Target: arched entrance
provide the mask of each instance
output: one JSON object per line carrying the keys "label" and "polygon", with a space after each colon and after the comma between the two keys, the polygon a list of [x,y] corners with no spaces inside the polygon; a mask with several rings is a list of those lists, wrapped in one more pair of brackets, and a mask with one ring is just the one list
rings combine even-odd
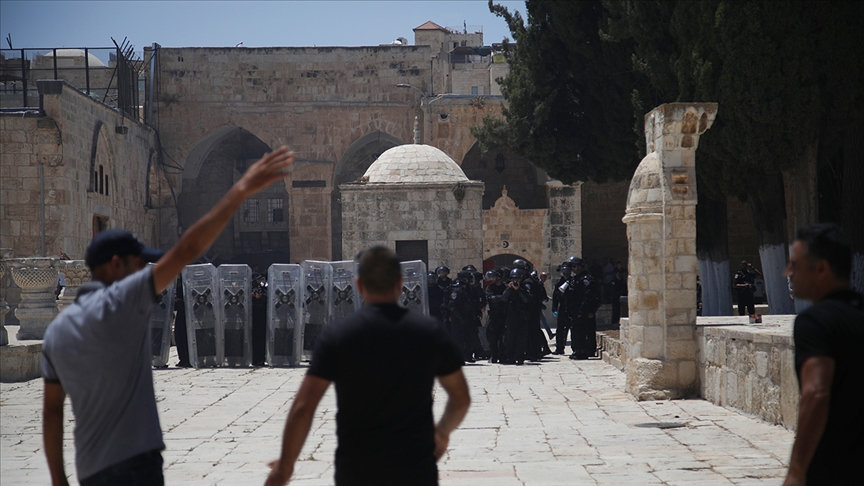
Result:
{"label": "arched entrance", "polygon": [[395,146],[403,145],[402,141],[384,132],[376,130],[360,138],[351,145],[342,157],[337,166],[334,177],[333,191],[331,195],[332,255],[332,261],[338,261],[343,259],[342,250],[342,217],[341,194],[338,185],[348,182],[353,181],[361,177],[381,153]]}
{"label": "arched entrance", "polygon": [[[190,152],[185,164],[181,192],[178,197],[180,225],[186,229],[211,209],[241,176],[249,165],[271,150],[269,146],[252,133],[240,127],[230,126],[218,129],[204,137]],[[244,259],[243,255],[259,255],[268,252],[278,253],[286,263],[290,254],[288,228],[288,196],[283,181],[278,181],[254,196],[246,200],[206,255],[208,261],[216,263],[232,262],[252,264],[261,262]]]}
{"label": "arched entrance", "polygon": [[470,180],[482,180],[485,184],[485,190],[483,198],[483,210],[490,209],[501,195],[505,185],[508,192],[508,196],[513,199],[519,209],[547,209],[549,205],[546,184],[548,178],[545,172],[533,165],[526,159],[511,153],[504,149],[491,151],[483,156],[480,149],[479,144],[475,143],[465,156],[461,165],[462,170]]}
{"label": "arched entrance", "polygon": [[483,261],[483,272],[496,268],[505,267],[513,268],[512,262],[519,258],[527,260],[531,265],[535,264],[521,256],[513,254],[499,254],[490,257]]}

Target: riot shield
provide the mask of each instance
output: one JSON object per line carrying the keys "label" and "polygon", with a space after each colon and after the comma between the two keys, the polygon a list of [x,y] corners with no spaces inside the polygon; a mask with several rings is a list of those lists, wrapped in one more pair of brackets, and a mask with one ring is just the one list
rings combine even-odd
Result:
{"label": "riot shield", "polygon": [[266,350],[267,361],[270,367],[279,366],[296,366],[300,361],[302,353],[302,336],[300,322],[301,307],[298,298],[300,293],[301,271],[300,265],[292,264],[272,264],[268,271],[267,345]]}
{"label": "riot shield", "polygon": [[208,367],[217,367],[222,363],[224,344],[222,332],[217,332],[217,328],[220,324],[220,309],[217,285],[216,267],[209,264],[191,265],[185,267],[182,273],[184,288],[184,297],[186,309],[190,364],[195,368]]}
{"label": "riot shield", "polygon": [[408,261],[400,263],[403,280],[401,292],[398,302],[400,306],[423,314],[429,317],[429,305],[426,264],[423,261],[418,260],[414,261]]}
{"label": "riot shield", "polygon": [[319,335],[329,322],[329,306],[332,283],[332,268],[329,262],[313,261],[308,260],[301,263],[301,291],[303,351],[305,359],[310,359]]}
{"label": "riot shield", "polygon": [[356,275],[356,265],[354,261],[337,261],[330,264],[332,268],[332,286],[329,303],[329,311],[330,322],[352,314],[360,308],[361,303],[355,281]]}
{"label": "riot shield", "polygon": [[157,296],[157,303],[152,312],[150,318],[151,341],[152,355],[152,366],[161,368],[167,366],[170,351],[173,319],[175,286],[176,278],[170,285]]}
{"label": "riot shield", "polygon": [[223,333],[224,347],[222,366],[239,367],[250,367],[252,362],[251,311],[250,291],[251,287],[251,268],[244,264],[223,264],[218,267],[218,288],[221,306],[219,330]]}

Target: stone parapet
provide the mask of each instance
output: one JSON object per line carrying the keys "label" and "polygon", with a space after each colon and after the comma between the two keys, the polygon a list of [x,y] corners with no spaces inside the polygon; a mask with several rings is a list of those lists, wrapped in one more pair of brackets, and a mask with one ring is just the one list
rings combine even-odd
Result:
{"label": "stone parapet", "polygon": [[20,341],[16,338],[17,332],[17,327],[11,326],[10,344],[0,347],[0,382],[6,383],[28,381],[41,376],[41,362],[42,342],[37,340],[28,340]]}
{"label": "stone parapet", "polygon": [[696,329],[696,336],[699,352],[700,395],[705,399],[719,405],[737,409],[757,416],[766,421],[792,429],[796,428],[799,396],[798,382],[794,366],[793,315],[763,316],[763,323],[753,325],[728,323],[715,317],[699,317]]}

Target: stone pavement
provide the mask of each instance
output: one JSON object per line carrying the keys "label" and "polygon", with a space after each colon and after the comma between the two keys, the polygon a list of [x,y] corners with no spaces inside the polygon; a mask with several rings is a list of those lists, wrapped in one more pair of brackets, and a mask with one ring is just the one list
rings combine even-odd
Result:
{"label": "stone pavement", "polygon": [[[599,360],[575,362],[557,355],[540,364],[530,363],[520,367],[483,364],[468,365],[465,369],[474,402],[465,423],[451,437],[450,450],[439,464],[442,486],[655,485],[781,485],[793,439],[793,432],[698,399],[639,403],[624,391],[625,374]],[[268,471],[266,463],[278,457],[284,420],[305,369],[176,369],[154,370],[154,381],[167,449],[164,453],[167,485],[262,485]],[[1,384],[0,389],[0,474],[4,485],[49,485],[41,437],[41,379],[23,383]],[[321,403],[291,485],[332,485],[335,438],[335,398],[332,386]],[[71,409],[67,399],[65,455],[68,473],[74,476]],[[648,423],[684,426],[676,428],[638,427]],[[436,418],[443,412],[443,399],[435,404]],[[446,395],[438,388],[436,399]],[[171,363],[178,361],[172,351]]]}

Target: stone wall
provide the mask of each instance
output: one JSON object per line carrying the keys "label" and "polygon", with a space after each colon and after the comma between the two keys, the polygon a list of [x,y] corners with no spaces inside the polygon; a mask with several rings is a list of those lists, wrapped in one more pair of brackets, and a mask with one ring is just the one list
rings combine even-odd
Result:
{"label": "stone wall", "polygon": [[[757,416],[766,421],[794,430],[797,425],[798,402],[800,397],[798,382],[794,367],[794,343],[792,333],[794,315],[764,316],[762,325],[747,325],[747,317],[698,317],[695,333],[698,351],[699,396],[715,404],[739,410]],[[602,359],[623,371],[628,358],[627,347],[615,331],[602,331],[597,334]],[[621,336],[628,332],[629,319],[621,318]]]}
{"label": "stone wall", "polygon": [[[184,174],[171,176],[182,200],[184,192],[194,190],[193,198],[206,197],[189,182],[197,176],[203,164],[221,163],[209,156],[213,148],[242,130],[271,150],[284,144],[295,150],[298,159],[292,181],[288,181],[291,261],[331,258],[331,202],[341,172],[362,163],[352,156],[364,151],[355,144],[372,134],[381,134],[377,139],[410,144],[415,116],[418,120],[424,143],[440,148],[459,163],[475,142],[468,129],[487,115],[500,115],[500,101],[477,100],[470,96],[434,99],[428,96],[441,89],[432,83],[436,71],[442,69],[429,46],[379,46],[371,47],[239,48],[157,48],[154,123],[160,132],[166,156],[183,167]],[[177,240],[177,232],[162,231],[159,245],[166,248]],[[402,82],[423,91],[395,87]]]}
{"label": "stone wall", "polygon": [[[486,95],[490,95],[490,68],[491,64],[483,63],[466,63],[452,65],[451,77],[452,83],[452,92],[469,94]],[[472,88],[478,88],[476,94]]]}
{"label": "stone wall", "polygon": [[358,183],[341,185],[343,216],[343,255],[354,255],[359,251],[371,245],[382,244],[394,249],[396,241],[415,240],[424,240],[428,242],[428,268],[446,265],[452,268],[461,268],[469,263],[476,265],[482,261],[483,219],[481,206],[483,187],[482,183],[472,181],[463,183],[423,184],[370,184]]}
{"label": "stone wall", "polygon": [[[483,261],[497,255],[508,254],[516,255],[531,262],[537,267],[546,271],[550,264],[550,258],[548,248],[543,242],[548,240],[549,227],[548,218],[548,211],[544,209],[526,210],[520,210],[508,196],[505,188],[502,195],[491,209],[483,211]],[[543,239],[538,239],[538,229],[542,229]]]}
{"label": "stone wall", "polygon": [[[700,397],[716,404],[740,410],[757,416],[764,420],[792,429],[796,428],[799,396],[798,383],[794,367],[794,344],[792,333],[794,316],[764,316],[762,325],[711,325],[725,318],[699,317],[696,331],[699,353]],[[746,321],[746,316],[725,319]]]}
{"label": "stone wall", "polygon": [[[149,128],[125,118],[113,109],[88,97],[61,81],[44,81],[43,100],[45,116],[0,115],[0,139],[3,143],[0,186],[3,197],[0,213],[0,247],[11,247],[17,257],[41,255],[41,184],[44,179],[45,247],[46,255],[58,255],[61,249],[74,258],[82,258],[86,247],[94,233],[94,214],[107,218],[108,227],[128,229],[150,245],[155,242],[154,216],[146,206],[148,190],[148,173],[151,151],[155,149],[155,136]],[[94,168],[97,173],[99,164],[103,166],[101,191],[94,187]],[[127,133],[121,134],[114,131],[117,126],[124,126]]]}

